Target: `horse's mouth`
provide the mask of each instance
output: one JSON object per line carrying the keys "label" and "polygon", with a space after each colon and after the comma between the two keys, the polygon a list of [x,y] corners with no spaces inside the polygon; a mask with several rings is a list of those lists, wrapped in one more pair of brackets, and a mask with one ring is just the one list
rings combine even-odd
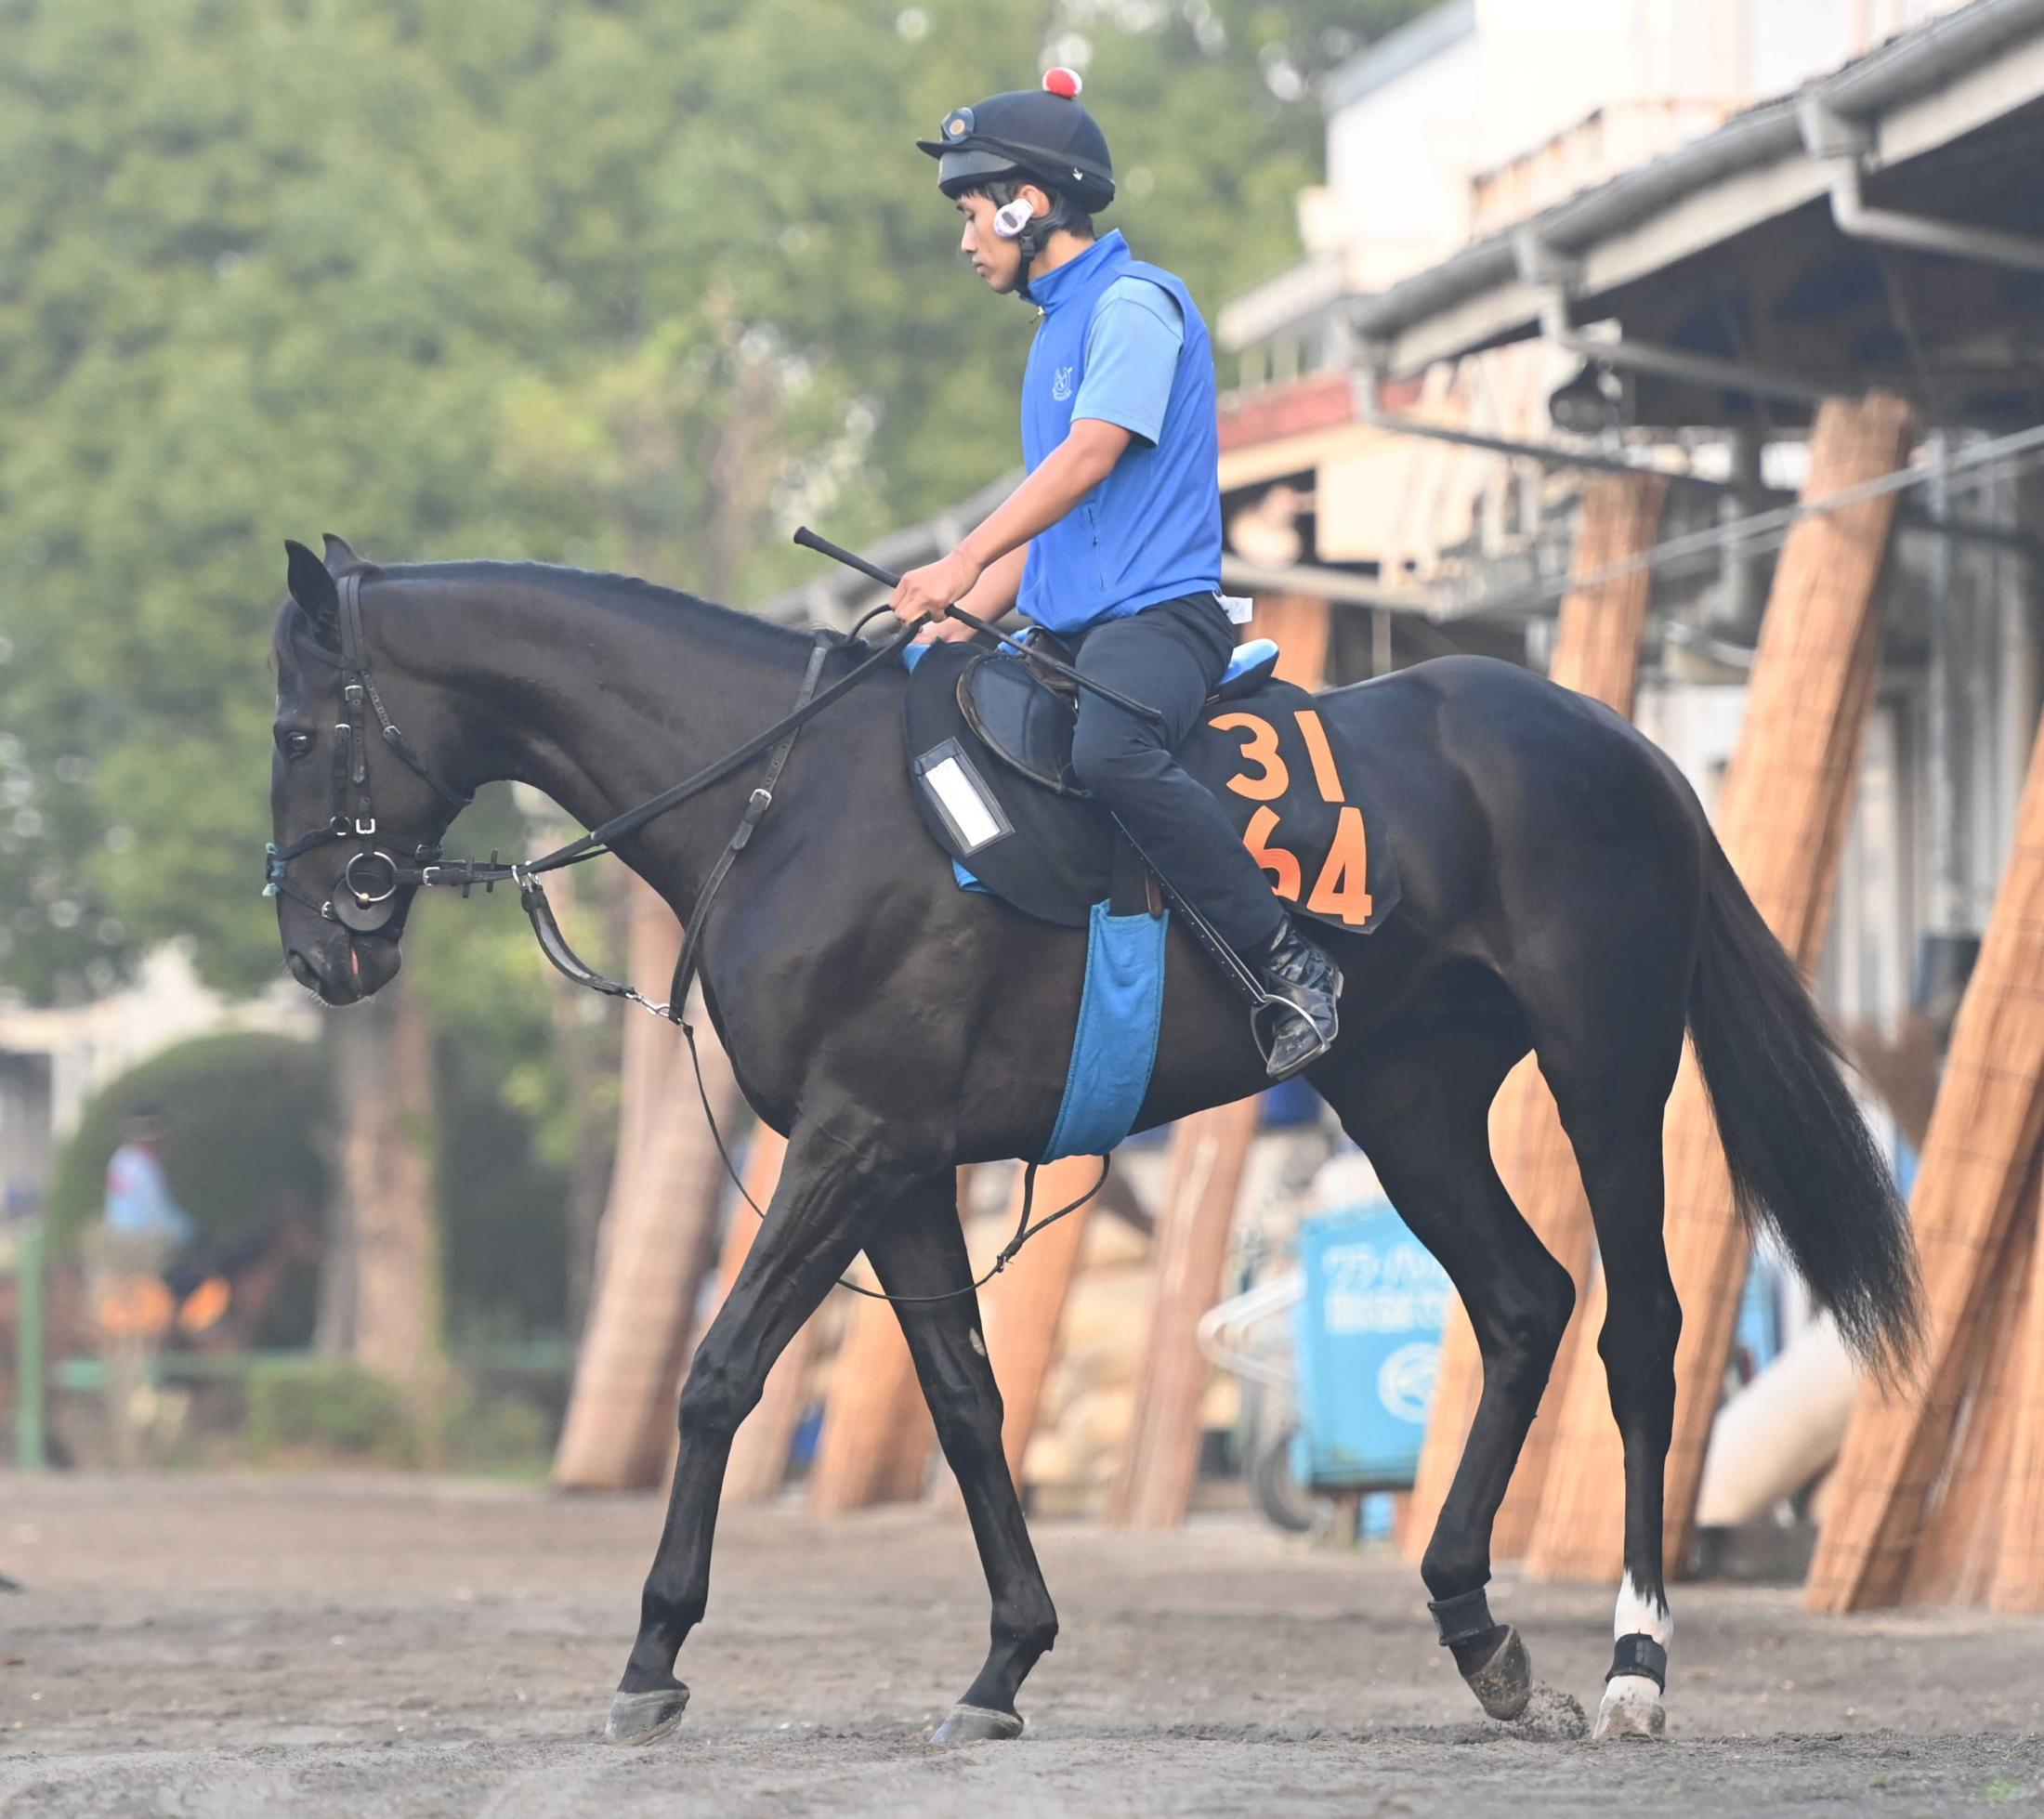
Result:
{"label": "horse's mouth", "polygon": [[400,956],[395,943],[380,941],[369,945],[375,950],[365,962],[364,945],[344,937],[331,956],[337,961],[345,956],[345,965],[322,967],[296,949],[287,949],[285,966],[295,980],[326,1005],[339,1007],[359,1002],[387,983],[400,968]]}

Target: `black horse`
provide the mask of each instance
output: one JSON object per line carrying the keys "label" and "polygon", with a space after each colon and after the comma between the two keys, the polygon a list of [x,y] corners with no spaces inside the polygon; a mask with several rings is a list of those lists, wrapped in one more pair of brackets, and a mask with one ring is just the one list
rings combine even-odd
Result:
{"label": "black horse", "polygon": [[[1573,1305],[1572,1283],[1515,1210],[1489,1158],[1487,1110],[1509,1068],[1536,1052],[1581,1165],[1610,1293],[1600,1345],[1625,1456],[1625,1588],[1599,1734],[1657,1732],[1668,1630],[1661,1506],[1680,1314],[1663,1248],[1662,1118],[1688,1027],[1696,1042],[1746,1215],[1768,1225],[1864,1358],[1891,1365],[1911,1351],[1917,1294],[1908,1223],[1795,965],[1762,923],[1678,770],[1618,715],[1506,662],[1454,657],[1322,696],[1365,763],[1403,879],[1403,904],[1375,934],[1332,939],[1346,980],[1341,1042],[1309,1075],[1461,1293],[1482,1349],[1485,1385],[1466,1449],[1422,1565],[1442,1636],[1487,1711],[1515,1717],[1531,1689],[1524,1645],[1485,1608],[1491,1526]],[[671,1729],[687,1703],[675,1657],[706,1605],[713,1536],[728,1446],[779,1353],[861,1249],[894,1296],[937,1297],[971,1281],[953,1192],[958,1164],[1041,1154],[1059,1108],[1079,1003],[1084,938],[962,891],[919,820],[902,752],[901,679],[887,664],[806,730],[700,941],[705,1001],[750,1106],[790,1144],[764,1228],[688,1373],[674,1487],[608,1734],[636,1743]],[[743,743],[789,710],[812,648],[803,635],[647,582],[518,563],[370,567],[332,538],[324,563],[295,544],[274,643],[279,687],[271,804],[280,844],[328,821],[338,774],[342,577],[405,764],[368,739],[376,833],[300,847],[278,906],[288,970],[329,1005],[358,1001],[396,974],[407,888],[383,927],[362,934],[317,912],[357,851],[436,844],[466,792],[492,779],[529,782],[591,828]],[[1017,1689],[1057,1629],[1001,1446],[1002,1407],[970,1294],[898,1309],[944,1453],[960,1483],[992,1597],[991,1651],[938,1739],[1014,1736]],[[1146,1128],[1258,1091],[1265,1076],[1240,1003],[1173,923],[1159,1065],[1139,1120]],[[681,915],[748,800],[751,767],[620,844],[620,855]],[[832,653],[826,685],[864,650]]]}

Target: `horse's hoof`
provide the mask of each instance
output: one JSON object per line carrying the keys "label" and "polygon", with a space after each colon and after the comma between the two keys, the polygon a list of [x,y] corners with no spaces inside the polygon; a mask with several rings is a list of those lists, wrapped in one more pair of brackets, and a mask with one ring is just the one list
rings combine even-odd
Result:
{"label": "horse's hoof", "polygon": [[1504,1625],[1502,1638],[1487,1661],[1464,1673],[1465,1680],[1487,1715],[1501,1721],[1519,1719],[1526,1709],[1533,1691],[1529,1657],[1518,1632],[1511,1625]]}
{"label": "horse's hoof", "polygon": [[954,1707],[929,1739],[932,1746],[947,1746],[997,1740],[1008,1740],[1021,1735],[1025,1722],[1019,1715],[964,1704]]}
{"label": "horse's hoof", "polygon": [[1665,1716],[1659,1690],[1651,1680],[1643,1676],[1622,1675],[1608,1682],[1600,1706],[1593,1734],[1594,1741],[1623,1739],[1655,1740],[1665,1733]]}
{"label": "horse's hoof", "polygon": [[619,1692],[612,1700],[603,1734],[608,1743],[635,1746],[649,1744],[675,1729],[684,1714],[689,1697],[687,1685],[677,1682],[671,1686],[640,1693]]}

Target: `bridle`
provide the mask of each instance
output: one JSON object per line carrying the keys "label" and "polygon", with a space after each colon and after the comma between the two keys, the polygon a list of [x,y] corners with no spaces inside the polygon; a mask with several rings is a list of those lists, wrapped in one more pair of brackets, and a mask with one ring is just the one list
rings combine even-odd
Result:
{"label": "bridle", "polygon": [[[488,893],[499,883],[515,883],[545,958],[573,982],[637,1005],[678,1026],[688,1042],[705,1117],[727,1172],[754,1214],[766,1218],[731,1159],[708,1097],[693,1029],[683,1013],[710,909],[735,859],[773,804],[775,788],[800,728],[914,638],[924,622],[907,623],[820,694],[816,689],[830,650],[854,644],[863,624],[891,609],[880,607],[849,634],[816,633],[794,711],[714,764],[541,857],[527,861],[445,859],[439,842],[392,849],[374,844],[378,831],[368,771],[367,709],[373,712],[385,744],[457,812],[474,798],[439,778],[405,739],[375,687],[361,625],[360,569],[337,577],[339,653],[299,636],[298,646],[340,671],[345,716],[334,728],[333,812],[327,822],[280,847],[267,842],[264,896],[285,896],[358,936],[395,941],[403,930],[397,894],[405,887],[454,886],[465,896],[478,884]],[[667,1003],[655,1003],[628,983],[609,978],[583,962],[565,939],[547,900],[540,874],[593,858],[659,816],[714,785],[763,752],[768,758],[762,777],[685,922],[684,936]],[[1031,1223],[1036,1163],[1029,1163],[1016,1231],[988,1271],[966,1288],[932,1295],[894,1296],[842,1281],[856,1295],[902,1303],[939,1302],[974,1292],[1005,1269],[1029,1237],[1089,1201],[1106,1183],[1109,1164],[1104,1157],[1099,1177],[1087,1192],[1052,1214]],[[289,879],[288,866],[307,851],[358,841],[332,896],[319,899]],[[850,556],[804,531],[797,539],[842,558]]]}
{"label": "bridle", "polygon": [[[830,651],[855,644],[857,636],[818,632],[793,712],[708,766],[540,857],[529,860],[444,858],[440,844],[380,844],[368,773],[367,713],[373,711],[386,744],[457,812],[474,798],[439,779],[407,741],[375,687],[361,622],[360,591],[365,572],[356,569],[337,578],[339,652],[299,636],[297,646],[340,672],[346,717],[334,726],[333,812],[327,822],[283,845],[266,843],[265,896],[285,896],[358,936],[394,940],[402,932],[398,896],[405,888],[452,886],[463,894],[514,883],[546,958],[574,982],[631,1001],[677,1023],[708,910],[735,858],[773,804],[775,787],[799,729],[911,640],[921,623],[906,625],[819,694],[816,688]],[[667,811],[709,789],[763,753],[768,758],[763,776],[687,921],[681,959],[668,1003],[656,1003],[625,983],[608,978],[582,961],[565,940],[545,896],[541,875],[597,857]],[[308,851],[359,841],[332,896],[317,898],[288,877],[290,864]]]}
{"label": "bridle", "polygon": [[[473,794],[450,786],[421,759],[394,722],[374,683],[361,625],[360,570],[350,571],[337,579],[339,653],[301,636],[296,640],[301,649],[340,671],[345,718],[334,725],[332,762],[332,814],[327,822],[280,846],[267,843],[265,896],[286,896],[357,935],[394,940],[402,930],[397,894],[404,883],[430,883],[442,850],[437,842],[392,850],[375,844],[378,829],[369,775],[365,706],[374,713],[384,741],[400,759],[458,812],[472,802]],[[288,866],[307,851],[352,841],[360,843],[347,861],[331,897],[318,899],[289,878]]]}

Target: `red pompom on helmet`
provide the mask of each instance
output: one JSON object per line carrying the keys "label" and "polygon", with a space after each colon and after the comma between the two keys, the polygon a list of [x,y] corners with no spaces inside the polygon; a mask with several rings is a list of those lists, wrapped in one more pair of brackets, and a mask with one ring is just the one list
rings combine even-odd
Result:
{"label": "red pompom on helmet", "polygon": [[1055,66],[1046,72],[1042,79],[1042,88],[1052,94],[1067,99],[1076,99],[1082,90],[1082,80],[1077,72],[1066,66]]}

